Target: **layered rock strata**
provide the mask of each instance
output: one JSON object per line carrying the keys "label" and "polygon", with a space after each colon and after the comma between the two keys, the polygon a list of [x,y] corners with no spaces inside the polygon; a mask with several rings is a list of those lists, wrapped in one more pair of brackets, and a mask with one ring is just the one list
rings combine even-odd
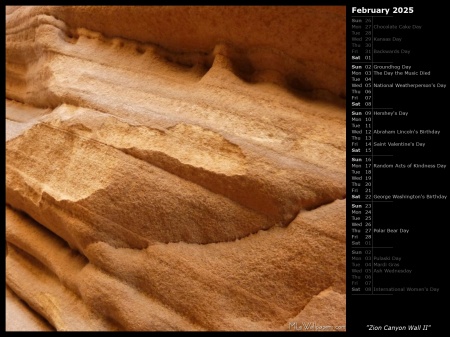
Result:
{"label": "layered rock strata", "polygon": [[345,99],[345,9],[337,7],[206,7],[8,7],[6,25],[6,280],[10,302],[19,297],[27,306],[14,306],[26,314],[38,315],[47,322],[33,325],[35,329],[78,330],[288,330],[292,321],[314,320],[323,325],[345,326]]}

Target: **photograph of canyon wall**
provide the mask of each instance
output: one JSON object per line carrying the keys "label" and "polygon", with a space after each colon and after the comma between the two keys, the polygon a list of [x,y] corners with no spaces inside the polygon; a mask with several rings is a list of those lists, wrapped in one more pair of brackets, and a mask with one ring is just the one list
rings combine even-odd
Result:
{"label": "photograph of canyon wall", "polygon": [[111,331],[190,331],[345,330],[346,315],[345,214],[346,203],[345,70],[345,7],[319,6],[266,7],[234,6],[164,6],[132,7],[11,6],[6,8],[6,330]]}

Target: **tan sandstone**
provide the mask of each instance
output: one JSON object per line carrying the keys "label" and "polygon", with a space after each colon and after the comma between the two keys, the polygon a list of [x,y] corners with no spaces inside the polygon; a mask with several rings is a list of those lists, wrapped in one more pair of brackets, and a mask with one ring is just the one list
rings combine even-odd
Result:
{"label": "tan sandstone", "polygon": [[6,240],[7,326],[9,330],[240,330],[289,330],[292,322],[312,322],[342,330],[345,326],[345,7],[266,7],[170,7],[47,7],[7,7],[6,28]]}

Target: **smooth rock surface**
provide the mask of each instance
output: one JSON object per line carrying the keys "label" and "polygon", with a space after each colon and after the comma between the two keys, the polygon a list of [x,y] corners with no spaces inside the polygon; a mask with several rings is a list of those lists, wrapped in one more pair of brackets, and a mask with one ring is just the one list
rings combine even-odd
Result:
{"label": "smooth rock surface", "polygon": [[5,319],[6,325],[6,331],[54,331],[54,328],[47,323],[41,316],[37,314],[31,309],[6,286],[6,296],[5,311],[6,315]]}

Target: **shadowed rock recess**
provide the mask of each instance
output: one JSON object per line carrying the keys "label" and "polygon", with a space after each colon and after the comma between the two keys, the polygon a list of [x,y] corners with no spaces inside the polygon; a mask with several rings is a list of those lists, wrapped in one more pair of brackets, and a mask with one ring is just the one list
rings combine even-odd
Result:
{"label": "shadowed rock recess", "polygon": [[284,7],[167,7],[10,7],[6,8],[6,304],[7,330],[230,330],[298,330],[314,324],[322,329],[345,331],[345,7]]}

